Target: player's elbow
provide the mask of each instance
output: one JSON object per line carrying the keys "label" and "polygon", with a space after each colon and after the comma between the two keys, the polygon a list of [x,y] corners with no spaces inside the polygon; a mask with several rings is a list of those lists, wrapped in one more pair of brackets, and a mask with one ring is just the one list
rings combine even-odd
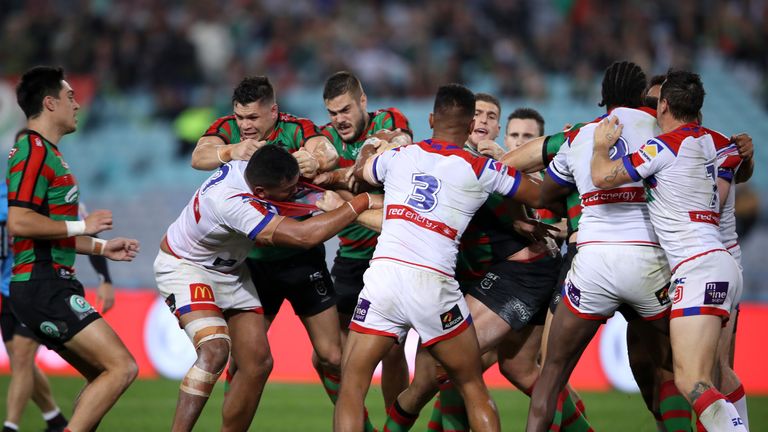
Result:
{"label": "player's elbow", "polygon": [[599,174],[594,171],[593,171],[591,176],[593,185],[600,189],[605,189],[609,188],[613,186],[604,176],[600,176]]}

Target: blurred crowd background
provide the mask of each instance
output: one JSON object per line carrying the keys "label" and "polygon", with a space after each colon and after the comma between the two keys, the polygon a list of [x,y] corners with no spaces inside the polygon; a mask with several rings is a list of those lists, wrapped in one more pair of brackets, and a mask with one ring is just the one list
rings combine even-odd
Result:
{"label": "blurred crowd background", "polygon": [[246,74],[267,74],[275,85],[281,109],[324,124],[327,120],[320,94],[325,78],[339,69],[357,72],[370,99],[369,107],[398,106],[411,120],[417,139],[426,137],[431,98],[437,85],[455,81],[501,97],[504,116],[518,106],[531,106],[545,114],[547,134],[559,131],[566,123],[589,120],[602,113],[597,104],[603,70],[614,60],[628,59],[641,65],[649,76],[676,66],[701,72],[708,95],[704,111],[705,124],[728,134],[747,132],[754,137],[758,164],[753,182],[740,189],[740,224],[744,239],[746,297],[768,301],[768,272],[759,245],[768,240],[768,175],[762,172],[768,156],[761,139],[768,133],[768,1],[684,0],[470,0],[466,1],[214,0],[177,1],[143,0],[0,0],[0,78],[0,149],[7,150],[23,119],[16,107],[12,88],[18,76],[34,64],[63,65],[84,105],[78,133],[63,140],[63,150],[81,184],[86,205],[111,208],[116,214],[117,233],[138,236],[145,244],[138,264],[115,266],[117,284],[128,287],[153,287],[151,266],[160,236],[207,174],[193,171],[188,164],[189,151],[206,126],[231,110],[231,90]]}

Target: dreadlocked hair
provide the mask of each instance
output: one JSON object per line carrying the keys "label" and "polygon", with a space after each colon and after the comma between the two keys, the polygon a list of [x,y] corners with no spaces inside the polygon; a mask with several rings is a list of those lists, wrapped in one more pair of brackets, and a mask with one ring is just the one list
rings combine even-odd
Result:
{"label": "dreadlocked hair", "polygon": [[610,108],[620,106],[632,108],[636,108],[643,105],[643,95],[646,85],[646,78],[645,74],[639,66],[632,62],[626,61],[615,62],[606,69],[602,83],[602,100],[598,106]]}

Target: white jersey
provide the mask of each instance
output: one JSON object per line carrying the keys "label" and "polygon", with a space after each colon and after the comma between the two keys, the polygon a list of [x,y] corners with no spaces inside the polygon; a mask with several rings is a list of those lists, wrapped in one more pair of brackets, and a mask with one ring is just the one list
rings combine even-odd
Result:
{"label": "white jersey", "polygon": [[720,219],[720,226],[721,240],[726,248],[730,250],[738,244],[738,236],[736,232],[735,203],[736,186],[734,176],[742,161],[738,153],[738,149],[735,144],[731,143],[729,138],[716,131],[704,128],[712,136],[717,152],[718,177],[732,184],[724,204],[722,203]]}
{"label": "white jersey", "polygon": [[243,175],[248,161],[233,161],[224,165],[206,180],[167,231],[167,243],[175,256],[202,266],[208,269],[226,273],[232,272],[243,262],[254,245],[256,237],[276,215],[268,210],[269,206],[255,197],[246,182]]}
{"label": "white jersey", "polygon": [[373,175],[378,182],[384,185],[384,218],[381,232],[372,260],[385,259],[433,271],[448,276],[453,276],[460,238],[474,214],[485,201],[490,193],[498,193],[511,197],[517,192],[521,179],[521,173],[500,163],[484,157],[476,157],[452,143],[435,140],[427,140],[422,142],[390,150],[376,157],[373,163]]}
{"label": "white jersey", "polygon": [[[647,245],[658,246],[659,242],[651,224],[644,185],[641,181],[630,183],[614,189],[602,190],[593,185],[591,174],[591,162],[594,144],[594,131],[599,123],[592,123],[582,127],[574,139],[562,146],[548,167],[547,172],[554,181],[560,185],[577,189],[581,197],[582,213],[579,223],[578,246],[599,243]],[[617,117],[624,127],[622,135],[611,150],[611,159],[615,160],[638,150],[642,144],[660,134],[653,109],[616,108],[609,114]]]}
{"label": "white jersey", "polygon": [[688,123],[672,131],[650,140],[637,151],[623,157],[624,167],[635,182],[644,179],[649,186],[647,201],[654,229],[666,254],[673,274],[681,263],[716,250],[724,250],[719,231],[719,198],[716,182],[716,150],[711,136],[695,123]]}

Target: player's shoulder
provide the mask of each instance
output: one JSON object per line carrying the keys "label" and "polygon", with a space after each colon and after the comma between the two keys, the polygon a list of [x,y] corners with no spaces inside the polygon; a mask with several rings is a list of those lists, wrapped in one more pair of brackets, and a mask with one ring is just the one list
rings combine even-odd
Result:
{"label": "player's shoulder", "polygon": [[230,114],[228,115],[222,116],[216,119],[213,123],[213,125],[218,126],[225,123],[230,122],[236,121],[236,119],[234,114]]}
{"label": "player's shoulder", "polygon": [[706,135],[708,135],[700,125],[693,123],[689,123],[683,125],[672,131],[659,135],[651,140],[649,143],[654,142],[662,145],[672,151],[673,155],[677,155],[681,147],[686,140],[700,138]]}
{"label": "player's shoulder", "polygon": [[299,124],[303,126],[309,124],[315,126],[314,122],[309,119],[301,117],[285,112],[279,112],[278,117],[278,122]]}
{"label": "player's shoulder", "polygon": [[714,143],[717,150],[720,150],[732,144],[730,138],[723,134],[718,131],[702,126],[701,129],[706,133],[710,135]]}
{"label": "player's shoulder", "polygon": [[652,108],[644,107],[631,108],[629,107],[618,107],[613,109],[610,114],[617,116],[621,120],[624,118],[637,118],[656,119],[656,110]]}

